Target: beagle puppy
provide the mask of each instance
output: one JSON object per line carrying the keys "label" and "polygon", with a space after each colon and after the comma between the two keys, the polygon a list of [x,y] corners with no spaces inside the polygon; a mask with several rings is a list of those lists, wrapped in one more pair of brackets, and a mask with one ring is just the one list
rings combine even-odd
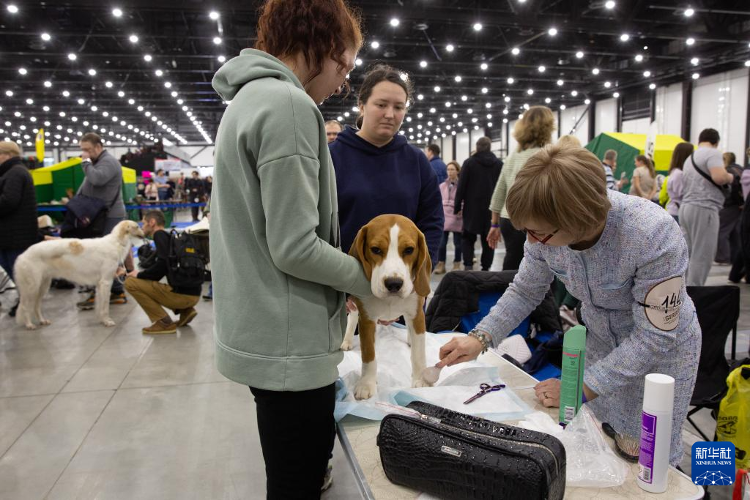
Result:
{"label": "beagle puppy", "polygon": [[375,332],[378,319],[388,321],[403,316],[407,323],[409,344],[411,348],[412,387],[422,387],[432,385],[423,379],[422,373],[425,368],[425,318],[423,306],[430,291],[431,262],[424,235],[410,219],[399,215],[388,214],[376,217],[360,229],[348,253],[360,261],[371,284],[372,296],[362,299],[352,297],[358,310],[349,314],[345,336],[341,346],[341,350],[351,350],[355,328],[358,323],[362,358],[362,376],[355,386],[354,395],[357,400],[370,398],[377,393],[377,366],[375,358]]}

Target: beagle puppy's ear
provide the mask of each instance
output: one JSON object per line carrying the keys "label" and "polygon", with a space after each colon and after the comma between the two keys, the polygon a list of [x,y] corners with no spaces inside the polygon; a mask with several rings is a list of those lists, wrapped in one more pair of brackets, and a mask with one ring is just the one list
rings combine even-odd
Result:
{"label": "beagle puppy's ear", "polygon": [[424,234],[418,230],[418,253],[415,262],[413,272],[415,274],[414,285],[417,296],[426,297],[431,293],[430,281],[432,270],[432,266],[430,257]]}
{"label": "beagle puppy's ear", "polygon": [[364,225],[358,232],[356,237],[349,250],[349,255],[355,257],[361,264],[368,280],[371,280],[372,270],[372,263],[367,259],[366,254],[367,237],[368,225]]}

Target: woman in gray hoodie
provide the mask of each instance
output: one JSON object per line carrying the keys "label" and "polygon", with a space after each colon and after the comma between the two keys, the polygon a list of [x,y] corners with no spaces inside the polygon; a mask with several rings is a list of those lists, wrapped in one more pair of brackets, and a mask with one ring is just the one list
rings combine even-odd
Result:
{"label": "woman in gray hoodie", "polygon": [[230,101],[220,124],[216,144],[210,247],[212,262],[215,321],[216,358],[219,371],[231,380],[249,386],[255,398],[258,427],[266,468],[268,498],[318,498],[323,485],[334,437],[335,381],[338,377],[337,364],[344,358],[340,348],[346,321],[345,292],[359,296],[370,295],[370,285],[357,260],[340,251],[338,211],[335,176],[328,149],[323,118],[316,106],[344,85],[362,42],[359,21],[342,0],[269,0],[262,9],[257,28],[257,49],[246,49],[216,72],[212,86],[225,101]]}

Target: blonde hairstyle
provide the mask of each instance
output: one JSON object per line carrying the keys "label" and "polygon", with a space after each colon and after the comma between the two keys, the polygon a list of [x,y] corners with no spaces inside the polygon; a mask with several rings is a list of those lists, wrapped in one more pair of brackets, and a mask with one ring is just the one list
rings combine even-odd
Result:
{"label": "blonde hairstyle", "polygon": [[575,147],[579,148],[583,146],[582,145],[579,139],[573,135],[569,134],[563,136],[558,139],[557,145],[561,147]]}
{"label": "blonde hairstyle", "polygon": [[730,152],[726,152],[722,154],[725,167],[729,166],[736,163],[736,156],[734,153]]}
{"label": "blonde hairstyle", "polygon": [[644,155],[638,155],[635,160],[643,164],[648,168],[651,179],[656,179],[656,173],[654,164],[651,159]]}
{"label": "blonde hairstyle", "polygon": [[586,149],[548,145],[532,156],[520,170],[506,200],[506,206],[513,226],[519,230],[524,228],[529,221],[545,221],[554,227],[567,233],[577,240],[581,240],[606,220],[608,212],[611,207],[607,194],[605,174],[597,157]]}
{"label": "blonde hairstyle", "polygon": [[555,129],[555,117],[551,110],[545,106],[533,106],[524,113],[521,119],[517,121],[514,128],[513,135],[518,143],[518,151],[522,151],[534,147],[543,147],[551,143],[551,137],[552,133]]}
{"label": "blonde hairstyle", "polygon": [[14,157],[17,156],[21,156],[21,150],[19,146],[16,142],[8,141],[0,141],[0,154],[6,154],[10,155]]}
{"label": "blonde hairstyle", "polygon": [[456,161],[449,161],[446,166],[446,167],[452,165],[456,168],[458,174],[459,172],[460,174],[461,168],[460,164]]}

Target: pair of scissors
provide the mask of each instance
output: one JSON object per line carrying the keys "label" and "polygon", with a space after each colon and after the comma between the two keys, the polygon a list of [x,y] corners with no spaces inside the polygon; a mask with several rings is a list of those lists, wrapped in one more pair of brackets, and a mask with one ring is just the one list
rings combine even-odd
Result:
{"label": "pair of scissors", "polygon": [[469,404],[475,400],[483,396],[488,393],[498,391],[506,387],[504,384],[492,385],[483,382],[480,386],[480,392],[479,392],[464,402],[464,404]]}

